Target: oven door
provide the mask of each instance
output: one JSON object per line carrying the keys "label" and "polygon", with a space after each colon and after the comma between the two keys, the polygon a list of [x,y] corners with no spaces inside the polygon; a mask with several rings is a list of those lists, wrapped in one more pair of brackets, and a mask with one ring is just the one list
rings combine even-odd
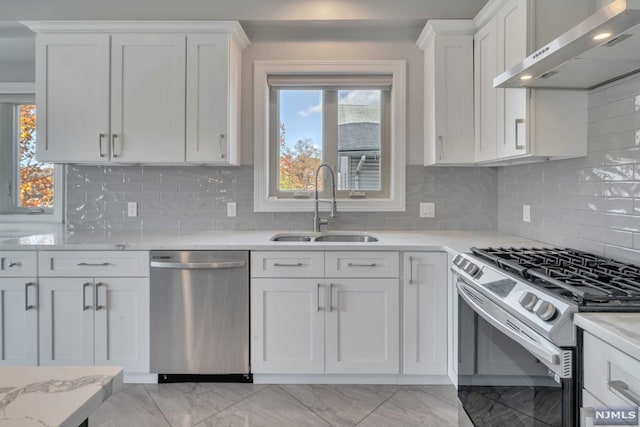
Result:
{"label": "oven door", "polygon": [[572,360],[575,350],[559,349],[498,306],[459,276],[456,282],[458,294],[458,396],[463,408],[475,426],[573,426],[575,422],[575,402]]}

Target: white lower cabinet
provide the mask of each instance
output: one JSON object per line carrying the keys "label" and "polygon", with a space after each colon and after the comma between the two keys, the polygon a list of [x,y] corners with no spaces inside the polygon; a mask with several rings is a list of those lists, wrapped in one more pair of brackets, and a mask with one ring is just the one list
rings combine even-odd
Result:
{"label": "white lower cabinet", "polygon": [[324,344],[325,336],[324,313],[324,290],[319,280],[309,279],[300,279],[254,278],[251,282],[251,333],[252,371],[256,373],[324,373]]}
{"label": "white lower cabinet", "polygon": [[33,365],[38,365],[38,315],[39,307],[37,273],[37,253],[33,251],[0,251],[0,366]]}
{"label": "white lower cabinet", "polygon": [[[398,252],[349,252],[309,252],[305,253],[269,252],[252,252],[251,292],[252,370],[254,374],[399,374],[399,314]],[[279,270],[281,277],[271,277]],[[319,277],[299,277],[314,274]],[[273,265],[274,269],[263,267]],[[348,277],[335,277],[339,274]]]}
{"label": "white lower cabinet", "polygon": [[447,253],[427,253],[413,252],[404,254],[403,306],[404,320],[403,335],[404,339],[403,358],[403,374],[432,375],[447,375],[447,303],[448,276],[447,271]]}
{"label": "white lower cabinet", "polygon": [[41,365],[109,365],[122,366],[126,373],[149,373],[149,253],[142,251],[40,251],[39,256],[40,313],[39,320],[39,359]]}
{"label": "white lower cabinet", "polygon": [[357,374],[366,373],[399,374],[399,292],[397,279],[331,279],[329,285],[329,301],[325,310],[325,373],[348,373]]}
{"label": "white lower cabinet", "polygon": [[40,282],[41,294],[40,337],[40,365],[112,365],[123,366],[126,372],[148,372],[149,348],[149,284],[147,278],[42,278]]}
{"label": "white lower cabinet", "polygon": [[0,366],[37,365],[38,360],[38,291],[36,278],[13,278],[1,277],[0,282]]}
{"label": "white lower cabinet", "polygon": [[[603,341],[585,330],[583,342],[583,356],[584,360],[583,371],[583,407],[600,407],[602,403],[604,406],[617,408],[626,407],[640,407],[640,360],[635,358]],[[589,402],[587,397],[590,393],[596,400],[596,402]]]}

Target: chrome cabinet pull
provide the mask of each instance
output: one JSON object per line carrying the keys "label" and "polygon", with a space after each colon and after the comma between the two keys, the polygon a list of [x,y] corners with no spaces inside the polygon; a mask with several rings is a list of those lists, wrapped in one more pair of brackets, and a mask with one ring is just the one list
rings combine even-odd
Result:
{"label": "chrome cabinet pull", "polygon": [[[519,144],[519,142],[518,138],[519,134],[518,129],[520,125],[524,125],[524,119],[515,119],[515,150],[521,150],[525,148],[524,146]],[[505,139],[505,143],[506,145],[506,141]]]}
{"label": "chrome cabinet pull", "polygon": [[[38,289],[37,284],[33,282],[30,282],[25,284],[25,311],[27,311],[31,309],[37,309],[38,301],[39,300],[38,295]],[[29,297],[28,295],[29,287],[34,286],[36,289],[36,304],[32,305],[29,304]]]}
{"label": "chrome cabinet pull", "polygon": [[0,257],[0,270],[4,270],[5,268],[5,257]]}
{"label": "chrome cabinet pull", "polygon": [[636,406],[640,406],[640,396],[638,396],[630,390],[628,384],[621,380],[614,380],[608,382],[608,386],[609,386],[611,390],[618,393],[630,401]]}
{"label": "chrome cabinet pull", "polygon": [[317,312],[319,312],[321,311],[320,302],[320,291],[321,283],[317,283],[317,291],[316,295],[317,299]]}
{"label": "chrome cabinet pull", "polygon": [[224,149],[224,142],[225,134],[220,134],[220,141],[219,139],[220,145],[220,155],[221,159],[223,159],[225,158]]}
{"label": "chrome cabinet pull", "polygon": [[116,139],[119,137],[118,134],[113,133],[115,134],[112,134],[112,148],[111,153],[112,151],[112,155],[115,159],[116,158],[120,156],[116,153]]}
{"label": "chrome cabinet pull", "polygon": [[283,263],[274,263],[273,266],[276,267],[302,267],[303,265],[303,263],[295,263],[291,264]]}
{"label": "chrome cabinet pull", "polygon": [[99,136],[98,147],[99,145],[99,157],[103,158],[106,156],[103,154],[102,147],[103,139],[104,139],[106,135],[104,133],[100,133]]}
{"label": "chrome cabinet pull", "polygon": [[410,256],[409,257],[410,274],[409,281],[409,285],[412,285],[416,283],[413,277],[413,265],[414,257]]}
{"label": "chrome cabinet pull", "polygon": [[[97,283],[95,286],[95,303],[96,311],[98,311],[102,309],[106,310],[107,308],[107,285],[104,283]],[[105,289],[105,304],[100,306],[99,301],[99,291],[100,287],[104,287]]]}
{"label": "chrome cabinet pull", "polygon": [[93,263],[81,262],[76,264],[78,265],[76,266],[97,266],[95,267],[104,266],[108,266],[112,264],[108,262],[98,263]]}
{"label": "chrome cabinet pull", "polygon": [[87,287],[92,285],[92,283],[88,282],[83,284],[82,289],[83,296],[82,297],[83,311],[85,311],[94,308],[90,305],[86,305],[86,289]]}
{"label": "chrome cabinet pull", "polygon": [[225,261],[188,263],[170,262],[152,261],[150,264],[151,267],[159,268],[176,269],[216,269],[239,268],[245,267],[246,264],[244,260],[240,261],[231,261],[223,262]]}
{"label": "chrome cabinet pull", "polygon": [[329,287],[329,312],[332,312],[333,310],[333,288],[334,284],[330,282]]}
{"label": "chrome cabinet pull", "polygon": [[440,144],[440,152],[439,159],[443,159],[444,157],[444,148],[443,137],[444,136],[440,135],[438,137]]}
{"label": "chrome cabinet pull", "polygon": [[367,264],[363,263],[347,263],[348,267],[375,267],[378,265],[375,263],[371,263]]}

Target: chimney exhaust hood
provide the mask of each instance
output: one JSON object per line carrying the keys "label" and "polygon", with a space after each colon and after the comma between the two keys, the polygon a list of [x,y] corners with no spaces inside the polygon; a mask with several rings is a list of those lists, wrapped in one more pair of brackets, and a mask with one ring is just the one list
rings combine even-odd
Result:
{"label": "chimney exhaust hood", "polygon": [[494,80],[494,88],[545,88],[568,89],[592,89],[640,70],[640,0],[615,0],[571,29],[498,76]]}

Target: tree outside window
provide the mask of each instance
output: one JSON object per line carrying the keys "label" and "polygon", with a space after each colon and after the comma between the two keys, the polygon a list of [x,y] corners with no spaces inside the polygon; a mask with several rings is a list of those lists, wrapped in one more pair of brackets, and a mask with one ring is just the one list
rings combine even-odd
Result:
{"label": "tree outside window", "polygon": [[53,208],[54,200],[54,165],[40,162],[36,159],[36,108],[34,104],[20,104],[17,106],[18,112],[18,157],[17,161],[18,177],[18,190],[17,207],[24,208]]}

